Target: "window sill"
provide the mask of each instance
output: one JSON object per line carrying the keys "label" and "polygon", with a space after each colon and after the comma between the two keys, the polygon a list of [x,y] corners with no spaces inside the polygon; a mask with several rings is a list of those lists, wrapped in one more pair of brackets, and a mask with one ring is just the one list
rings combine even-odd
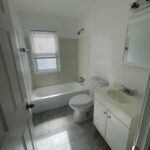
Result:
{"label": "window sill", "polygon": [[49,70],[45,71],[34,71],[33,73],[34,75],[47,74],[58,73],[62,71],[60,70]]}

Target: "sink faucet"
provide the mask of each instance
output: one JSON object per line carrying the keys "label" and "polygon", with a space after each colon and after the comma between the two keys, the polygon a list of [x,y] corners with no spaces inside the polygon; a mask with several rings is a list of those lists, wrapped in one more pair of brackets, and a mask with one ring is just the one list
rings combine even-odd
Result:
{"label": "sink faucet", "polygon": [[131,89],[128,88],[123,85],[122,84],[122,89],[121,87],[120,91],[130,96],[133,96],[138,93],[138,91]]}

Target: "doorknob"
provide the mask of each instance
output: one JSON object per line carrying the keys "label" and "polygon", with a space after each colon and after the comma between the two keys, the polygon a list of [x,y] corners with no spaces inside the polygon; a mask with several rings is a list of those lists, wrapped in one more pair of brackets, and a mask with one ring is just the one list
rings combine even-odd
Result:
{"label": "doorknob", "polygon": [[32,109],[34,106],[34,104],[26,104],[26,109],[29,110],[27,109]]}

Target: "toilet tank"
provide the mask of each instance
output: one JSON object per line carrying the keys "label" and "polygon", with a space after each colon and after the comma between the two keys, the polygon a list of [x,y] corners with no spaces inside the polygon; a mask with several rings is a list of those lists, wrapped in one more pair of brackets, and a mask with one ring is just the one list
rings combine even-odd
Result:
{"label": "toilet tank", "polygon": [[90,97],[94,98],[94,94],[96,89],[99,88],[104,87],[109,85],[109,82],[105,80],[100,77],[96,76],[92,77],[91,76],[90,83]]}

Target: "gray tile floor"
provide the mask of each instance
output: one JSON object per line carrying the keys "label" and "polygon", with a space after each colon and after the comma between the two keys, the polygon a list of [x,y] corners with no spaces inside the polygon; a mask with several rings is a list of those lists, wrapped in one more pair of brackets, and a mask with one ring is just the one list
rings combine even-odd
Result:
{"label": "gray tile floor", "polygon": [[89,120],[83,123],[78,124],[73,121],[73,111],[68,107],[65,107],[45,112],[37,114],[34,114],[33,120],[34,126],[34,137],[37,149],[38,150],[110,150],[110,149],[96,129],[93,124],[93,120]]}

